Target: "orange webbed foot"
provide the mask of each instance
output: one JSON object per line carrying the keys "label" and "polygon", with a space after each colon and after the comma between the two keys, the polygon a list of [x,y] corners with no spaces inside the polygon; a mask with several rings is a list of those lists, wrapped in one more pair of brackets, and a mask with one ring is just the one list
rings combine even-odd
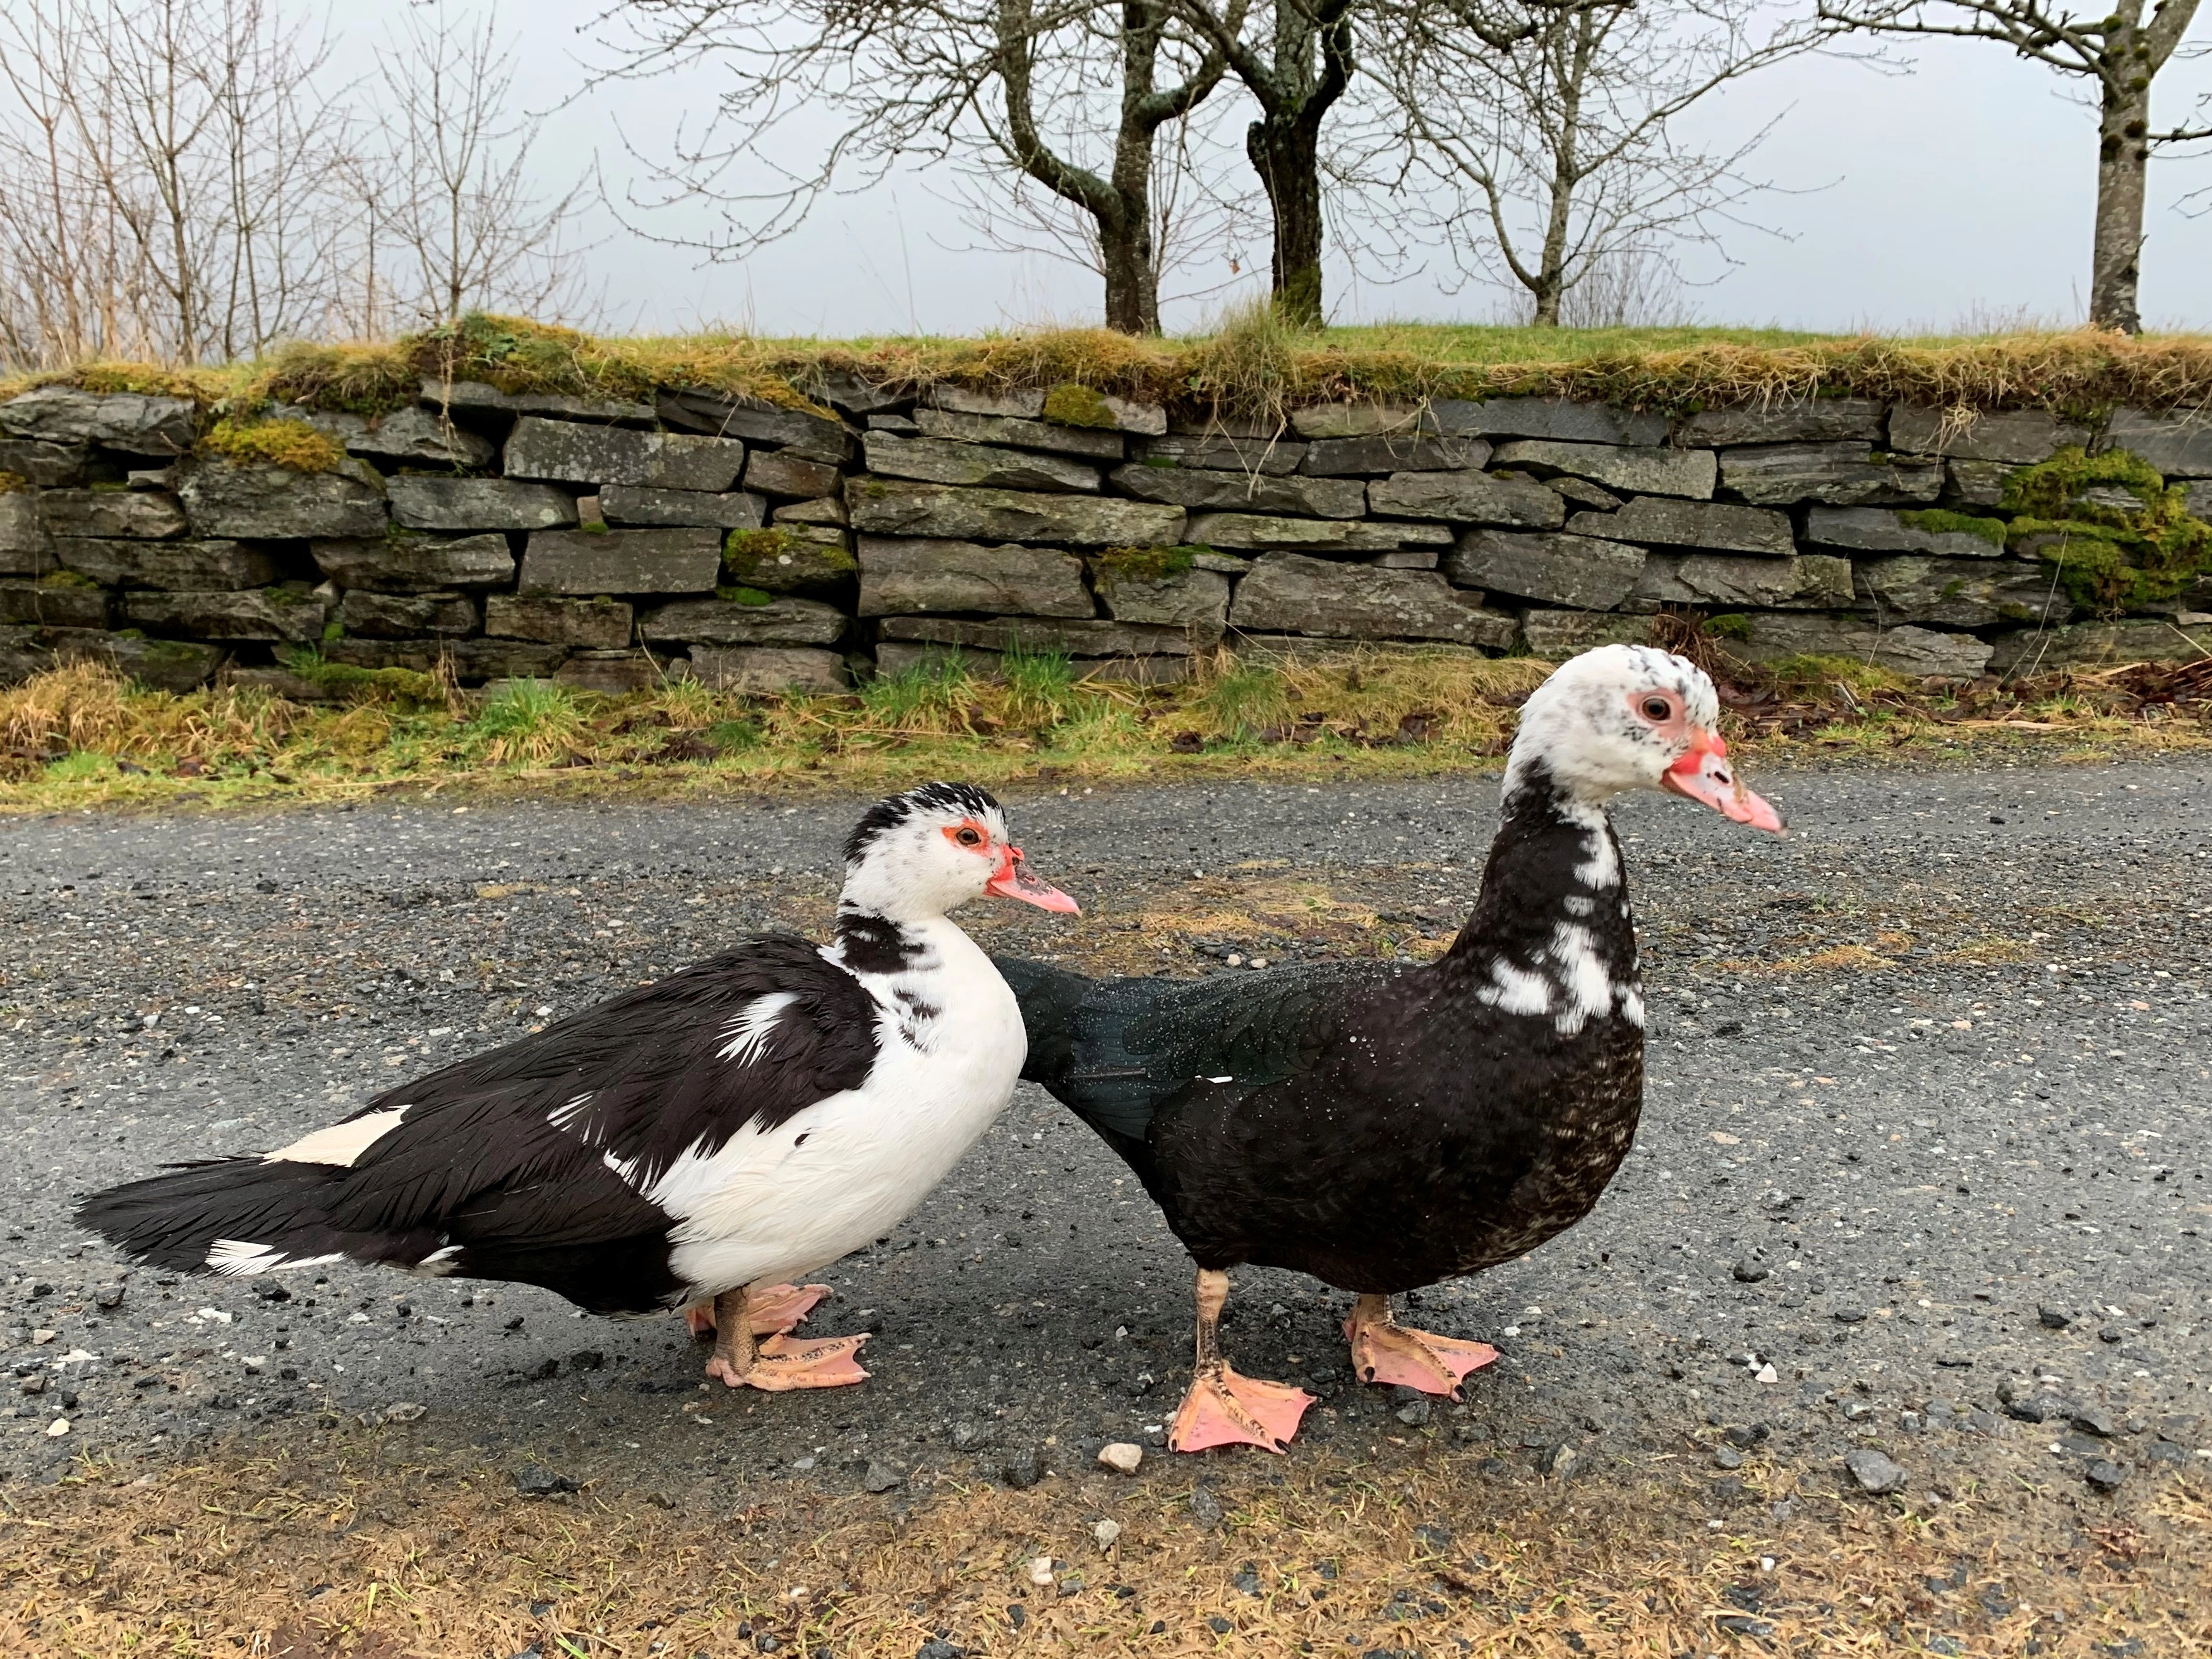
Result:
{"label": "orange webbed foot", "polygon": [[781,1332],[757,1344],[751,1365],[742,1372],[720,1352],[708,1363],[708,1375],[732,1388],[747,1386],[770,1392],[847,1386],[864,1382],[870,1375],[858,1364],[857,1354],[869,1336],[796,1340]]}
{"label": "orange webbed foot", "polygon": [[1488,1344],[1463,1340],[1397,1325],[1388,1319],[1366,1319],[1355,1313],[1343,1326],[1351,1344],[1354,1371],[1364,1382],[1409,1386],[1426,1394],[1460,1399],[1459,1382],[1469,1372],[1494,1362],[1498,1352]]}
{"label": "orange webbed foot", "polygon": [[1314,1398],[1298,1388],[1242,1376],[1219,1361],[1199,1370],[1176,1414],[1168,1436],[1170,1449],[1179,1452],[1194,1452],[1218,1445],[1252,1444],[1279,1455],[1285,1449]]}

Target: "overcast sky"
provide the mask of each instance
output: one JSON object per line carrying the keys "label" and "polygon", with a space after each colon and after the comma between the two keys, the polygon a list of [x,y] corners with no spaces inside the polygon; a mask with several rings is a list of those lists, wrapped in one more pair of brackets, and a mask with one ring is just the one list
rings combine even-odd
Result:
{"label": "overcast sky", "polygon": [[[1693,258],[1692,268],[1717,280],[1687,295],[1698,321],[1808,329],[1954,331],[2026,319],[2072,324],[2084,315],[2096,144],[2094,118],[2069,79],[1986,41],[1904,42],[1912,72],[1887,74],[1844,58],[1802,58],[1724,89],[1696,112],[1694,136],[1728,138],[1780,118],[1749,169],[1780,188],[1752,204],[1746,216],[1777,234],[1731,230],[1725,243],[1735,268]],[[611,330],[665,332],[721,321],[772,334],[951,333],[1097,318],[1097,278],[1044,256],[981,250],[956,201],[956,180],[925,172],[823,203],[800,232],[738,264],[702,265],[698,253],[639,240],[601,214],[588,260]],[[619,133],[647,154],[663,154],[677,118],[708,109],[717,81],[711,70],[606,87],[570,100],[595,53],[589,28],[600,0],[511,0],[501,12],[521,54],[519,94],[548,112],[536,157],[549,178],[598,169],[617,198],[637,175]],[[2190,217],[2186,195],[2212,207],[2212,145],[2153,161],[2142,307],[2148,326],[2212,328],[2212,212]],[[1440,248],[1353,270],[1333,262],[1328,301],[1332,321],[1501,320],[1508,314],[1499,289],[1457,284]],[[2173,64],[2160,79],[2155,120],[2172,125],[2212,91],[2212,54]],[[1218,259],[1183,279],[1213,293],[1168,307],[1169,330],[1199,326],[1239,289]],[[349,40],[365,51],[407,0],[363,0],[343,13]],[[681,206],[649,220],[670,236],[713,234],[713,211]],[[2212,42],[2212,6],[2192,33],[2200,49]],[[1265,236],[1242,252],[1257,256],[1264,273]],[[457,10],[483,11],[472,0],[444,0]]]}

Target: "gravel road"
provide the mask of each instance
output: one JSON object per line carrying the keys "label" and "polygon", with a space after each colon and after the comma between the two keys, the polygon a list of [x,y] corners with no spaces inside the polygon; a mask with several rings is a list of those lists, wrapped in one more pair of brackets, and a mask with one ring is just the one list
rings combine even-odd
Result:
{"label": "gravel road", "polygon": [[[2160,1464],[2212,1455],[2212,763],[2194,760],[1767,772],[1753,780],[1795,825],[1779,842],[1656,796],[1621,806],[1653,1008],[1647,1111],[1636,1152],[1592,1218],[1522,1262],[1419,1295],[1415,1318],[1504,1351],[1459,1407],[1427,1407],[1353,1385],[1336,1325],[1347,1298],[1288,1273],[1241,1272],[1224,1334],[1241,1368],[1321,1394],[1301,1443],[1359,1455],[1423,1432],[1491,1449],[1505,1469],[1682,1453],[1729,1469],[1747,1454],[1835,1471],[1853,1449],[1880,1448],[1917,1490],[1945,1496],[1996,1445],[2140,1492]],[[49,1480],[88,1450],[152,1460],[307,1431],[330,1412],[412,1420],[428,1440],[635,1488],[795,1480],[872,1486],[971,1457],[1000,1479],[1087,1463],[1103,1440],[1158,1443],[1188,1367],[1188,1267],[1148,1201],[1091,1133],[1026,1085],[984,1144],[892,1238],[825,1273],[838,1291],[808,1328],[874,1331],[865,1388],[773,1398],[707,1390],[678,1322],[590,1320],[537,1290],[335,1269],[252,1282],[173,1278],[123,1267],[66,1220],[72,1197],[161,1164],[279,1145],[432,1063],[488,1046],[771,923],[818,928],[828,914],[836,849],[859,802],[680,805],[406,803],[233,817],[18,818],[0,830],[0,1121],[19,1153],[0,1177],[5,1234],[0,1468],[9,1482]],[[992,945],[1131,971],[1244,971],[1227,960],[1439,949],[1473,892],[1492,818],[1494,777],[1382,784],[1240,783],[1102,792],[1035,787],[1007,803],[1035,866],[1086,902],[1080,921],[982,905],[965,915]],[[1717,1515],[1742,1492],[1724,1473],[1712,1486]]]}

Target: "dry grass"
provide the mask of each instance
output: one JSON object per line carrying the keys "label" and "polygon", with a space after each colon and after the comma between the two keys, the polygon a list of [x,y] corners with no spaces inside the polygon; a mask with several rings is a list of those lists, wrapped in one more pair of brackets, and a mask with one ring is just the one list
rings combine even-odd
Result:
{"label": "dry grass", "polygon": [[189,369],[105,363],[0,383],[0,398],[39,381],[70,380],[97,389],[157,391],[249,410],[274,399],[370,415],[410,403],[423,377],[488,380],[507,390],[639,399],[668,385],[722,391],[789,406],[811,406],[825,377],[844,375],[909,392],[942,382],[983,389],[1046,388],[1071,384],[1170,404],[1184,413],[1277,420],[1290,405],[1339,399],[1395,402],[1547,394],[1671,411],[1822,395],[1856,395],[1959,409],[2045,408],[2082,415],[2119,404],[2192,410],[2212,407],[2212,336],[2129,337],[2089,330],[1970,338],[1826,337],[1770,331],[1705,329],[1565,331],[1407,325],[1298,333],[1262,306],[1233,315],[1212,333],[1172,340],[1136,338],[1098,328],[1020,331],[970,338],[776,339],[739,334],[606,340],[514,319],[472,316],[453,326],[382,344],[293,346],[263,362]]}
{"label": "dry grass", "polygon": [[[1705,1492],[1668,1456],[1567,1482],[1486,1474],[1423,1433],[1406,1449],[1356,1460],[1310,1449],[1278,1466],[1253,1456],[1178,1460],[1129,1484],[1079,1473],[1022,1493],[952,1474],[923,1479],[895,1498],[830,1496],[794,1484],[757,1502],[713,1486],[672,1496],[587,1489],[572,1500],[520,1499],[501,1470],[421,1448],[389,1428],[139,1477],[93,1464],[62,1488],[11,1491],[0,1527],[0,1648],[18,1655],[509,1656],[726,1655],[769,1650],[850,1659],[910,1659],[933,1639],[975,1655],[1595,1654],[1654,1659],[1708,1651],[2203,1654],[2212,1643],[2212,1507],[2194,1476],[2178,1476],[2116,1505],[2012,1479],[1942,1504],[1838,1498],[1826,1472],[1802,1480],[1755,1462],[1746,1469],[1758,1520],[1708,1528]],[[1194,1480],[1203,1476],[1224,1515],[1212,1528],[1193,1513]],[[1103,1517],[1119,1522],[1119,1540],[1102,1553],[1091,1528]],[[1052,1585],[1030,1581],[1036,1557],[1054,1563]]]}
{"label": "dry grass", "polygon": [[[988,676],[951,663],[884,679],[847,696],[750,696],[675,681],[650,692],[611,698],[538,684],[466,695],[430,675],[363,676],[333,686],[349,702],[307,705],[245,686],[178,695],[143,690],[94,665],[71,665],[0,692],[0,811],[356,797],[368,791],[452,787],[676,793],[827,784],[846,789],[900,786],[920,775],[961,775],[988,785],[1025,779],[1104,780],[1236,775],[1391,776],[1482,766],[1505,753],[1521,701],[1550,667],[1532,659],[1486,659],[1452,651],[1354,652],[1306,662],[1259,666],[1225,653],[1204,659],[1188,684],[1158,689],[1072,678],[1062,659],[1009,659]],[[1851,662],[1808,658],[1755,672],[1720,662],[1726,732],[1762,756],[2058,743],[2071,750],[2199,748],[2212,741],[2212,665],[2126,668],[2001,686],[1926,689]]]}

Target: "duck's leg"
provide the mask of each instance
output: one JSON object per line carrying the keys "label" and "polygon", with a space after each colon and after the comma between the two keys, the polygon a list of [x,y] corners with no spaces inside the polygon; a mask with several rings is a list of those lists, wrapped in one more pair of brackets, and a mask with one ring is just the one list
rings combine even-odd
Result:
{"label": "duck's leg", "polygon": [[1227,1298],[1230,1280],[1224,1271],[1200,1269],[1196,1280],[1195,1376],[1170,1427],[1170,1449],[1189,1453],[1218,1445],[1250,1443],[1278,1454],[1285,1450],[1313,1397],[1299,1389],[1241,1376],[1231,1370],[1218,1349],[1218,1325]]}
{"label": "duck's leg", "polygon": [[706,1368],[708,1376],[732,1387],[749,1386],[768,1391],[833,1387],[860,1382],[869,1376],[858,1364],[856,1355],[868,1336],[794,1340],[781,1330],[758,1342],[759,1322],[750,1304],[751,1293],[742,1287],[719,1294],[711,1310],[717,1342]]}
{"label": "duck's leg", "polygon": [[1498,1351],[1486,1344],[1461,1340],[1397,1325],[1392,1316],[1387,1294],[1368,1293],[1360,1295],[1343,1328],[1351,1343],[1353,1368],[1362,1382],[1407,1385],[1429,1394],[1459,1399],[1458,1383],[1468,1372],[1495,1361]]}
{"label": "duck's leg", "polygon": [[[817,1304],[830,1293],[830,1287],[823,1285],[779,1285],[755,1288],[749,1292],[747,1310],[754,1336],[766,1336],[789,1330],[803,1321]],[[691,1304],[683,1310],[687,1328],[695,1340],[713,1335],[718,1328],[714,1299]]]}

